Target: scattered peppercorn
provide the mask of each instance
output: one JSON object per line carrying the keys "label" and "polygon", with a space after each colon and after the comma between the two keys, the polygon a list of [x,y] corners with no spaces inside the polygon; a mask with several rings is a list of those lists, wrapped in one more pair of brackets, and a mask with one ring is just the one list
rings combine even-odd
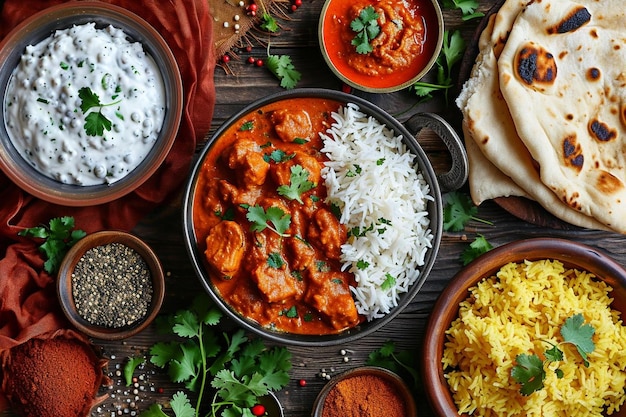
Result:
{"label": "scattered peppercorn", "polygon": [[72,293],[78,314],[91,324],[113,328],[118,328],[133,324],[140,320],[147,314],[153,291],[150,271],[144,259],[133,249],[121,243],[110,243],[87,250],[77,263],[72,274]]}

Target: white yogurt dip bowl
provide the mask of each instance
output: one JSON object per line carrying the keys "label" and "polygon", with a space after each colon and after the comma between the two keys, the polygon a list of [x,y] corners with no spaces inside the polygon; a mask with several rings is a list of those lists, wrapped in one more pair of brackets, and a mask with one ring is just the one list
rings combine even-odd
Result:
{"label": "white yogurt dip bowl", "polygon": [[0,45],[0,83],[3,87],[0,117],[0,167],[11,180],[27,192],[46,201],[69,206],[85,206],[105,203],[130,193],[151,176],[167,155],[177,134],[182,112],[182,82],[175,58],[160,34],[141,18],[123,8],[100,2],[70,2],[49,8],[32,16],[13,30]]}

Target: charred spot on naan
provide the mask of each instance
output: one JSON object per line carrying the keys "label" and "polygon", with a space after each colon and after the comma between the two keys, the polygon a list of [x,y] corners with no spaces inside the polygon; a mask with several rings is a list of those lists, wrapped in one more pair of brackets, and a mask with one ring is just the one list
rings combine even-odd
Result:
{"label": "charred spot on naan", "polygon": [[596,119],[592,119],[588,124],[588,128],[590,136],[596,140],[600,142],[608,142],[617,139],[617,129],[611,128],[606,124]]}
{"label": "charred spot on naan", "polygon": [[562,20],[555,25],[547,29],[548,34],[561,34],[575,31],[586,24],[591,20],[591,15],[587,9],[583,6],[580,6],[570,11]]}
{"label": "charred spot on naan", "polygon": [[532,87],[540,91],[546,87],[555,83],[557,75],[557,65],[553,54],[548,51],[544,48],[533,43],[529,42],[517,52],[514,64],[516,76],[527,85]]}
{"label": "charred spot on naan", "polygon": [[596,179],[596,183],[597,189],[603,193],[608,195],[613,194],[624,189],[624,183],[617,177],[606,171],[602,170],[599,171]]}
{"label": "charred spot on naan", "polygon": [[564,138],[562,143],[563,157],[563,161],[564,165],[570,167],[579,172],[582,170],[584,163],[584,157],[581,145],[579,144],[575,135],[571,135]]}
{"label": "charred spot on naan", "polygon": [[586,77],[587,81],[593,82],[599,80],[601,76],[601,70],[595,67],[591,67],[593,68],[589,68],[586,72]]}

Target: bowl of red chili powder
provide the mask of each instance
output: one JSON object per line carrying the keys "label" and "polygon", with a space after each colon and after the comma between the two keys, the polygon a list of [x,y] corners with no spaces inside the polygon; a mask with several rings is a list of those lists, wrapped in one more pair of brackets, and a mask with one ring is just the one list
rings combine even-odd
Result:
{"label": "bowl of red chili powder", "polygon": [[315,402],[312,417],[344,417],[369,415],[374,416],[397,417],[417,417],[415,401],[407,385],[400,376],[384,368],[372,366],[365,366],[349,370],[334,377],[327,383],[318,396]]}
{"label": "bowl of red chili powder", "polygon": [[326,0],[321,12],[318,30],[321,52],[328,66],[338,78],[346,84],[359,90],[376,93],[384,93],[396,91],[406,88],[424,77],[434,64],[443,45],[444,23],[441,8],[436,0],[378,0],[374,2],[370,0]]}

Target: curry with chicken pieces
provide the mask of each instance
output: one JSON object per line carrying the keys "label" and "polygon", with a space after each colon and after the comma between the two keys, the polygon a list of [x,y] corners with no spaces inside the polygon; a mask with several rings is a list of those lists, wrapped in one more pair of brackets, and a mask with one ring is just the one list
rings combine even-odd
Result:
{"label": "curry with chicken pieces", "polygon": [[318,134],[327,129],[332,121],[331,113],[339,108],[340,103],[320,98],[294,98],[270,104],[248,114],[226,129],[212,144],[201,169],[195,194],[193,210],[195,232],[214,285],[224,300],[244,317],[280,331],[302,334],[332,334],[355,326],[363,320],[357,312],[349,286],[354,284],[352,274],[341,271],[341,246],[348,238],[347,230],[339,221],[334,208],[325,203],[326,190],[321,173],[326,157],[320,150],[323,144]]}

